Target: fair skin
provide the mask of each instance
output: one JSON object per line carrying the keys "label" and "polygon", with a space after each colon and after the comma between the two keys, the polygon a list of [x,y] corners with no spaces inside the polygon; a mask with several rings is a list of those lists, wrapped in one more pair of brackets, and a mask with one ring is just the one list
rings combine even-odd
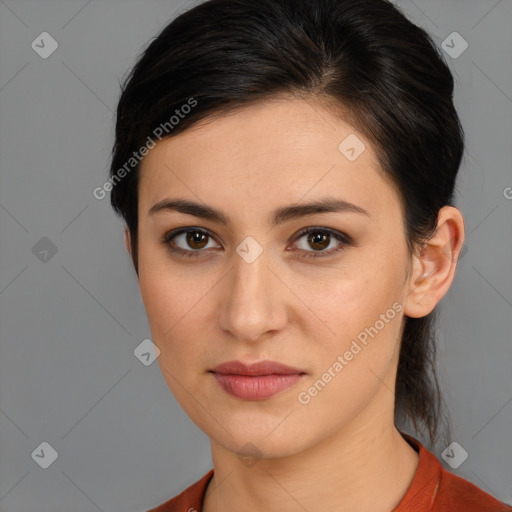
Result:
{"label": "fair skin", "polygon": [[[380,168],[372,145],[362,134],[317,102],[292,99],[255,104],[157,143],[142,162],[139,188],[138,233],[139,285],[154,342],[161,352],[157,362],[170,389],[189,417],[211,440],[214,476],[207,489],[204,512],[330,510],[341,512],[391,512],[405,494],[415,474],[419,457],[394,426],[394,391],[403,317],[421,317],[429,314],[450,288],[464,240],[464,221],[458,209],[446,206],[439,212],[438,229],[420,255],[409,256],[403,229],[403,213],[397,192]],[[266,400],[252,401],[228,395],[207,370],[233,358],[248,362],[271,359],[305,371],[300,383]],[[305,405],[298,400],[298,394],[311,387],[367,326],[373,326],[396,302],[403,307],[322,390]],[[365,209],[368,215],[350,211],[319,213],[290,219],[272,227],[269,219],[276,208],[310,202],[326,197],[342,199]],[[149,214],[150,208],[161,200],[181,198],[215,208],[230,219],[228,225],[168,209]],[[173,254],[161,240],[171,230],[184,227],[208,232],[206,239],[178,234],[173,240],[174,246],[199,255],[190,257]],[[305,227],[315,227],[318,241],[324,227],[349,236],[353,241],[334,253],[343,244],[331,235],[320,250],[310,241],[314,234],[296,236]],[[355,134],[367,147],[358,158],[350,162],[337,147],[349,134]],[[250,264],[235,250],[250,235],[264,251]],[[259,461],[249,466],[236,453],[249,442],[257,448]],[[325,258],[307,258],[309,254],[327,253]],[[129,232],[124,239],[130,252]]]}

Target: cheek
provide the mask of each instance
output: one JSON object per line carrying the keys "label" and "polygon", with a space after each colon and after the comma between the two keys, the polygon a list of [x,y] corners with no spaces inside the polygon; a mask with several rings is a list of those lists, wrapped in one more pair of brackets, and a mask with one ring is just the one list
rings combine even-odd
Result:
{"label": "cheek", "polygon": [[372,387],[378,376],[383,379],[398,354],[402,313],[403,307],[400,301],[402,289],[403,270],[400,266],[398,250],[395,256],[379,257],[370,256],[358,266],[357,273],[348,271],[341,277],[331,279],[324,289],[322,294],[317,290],[316,294],[309,293],[308,303],[330,330],[324,329],[325,334],[315,346],[314,356],[315,362],[315,378],[319,378],[325,372],[332,367],[338,357],[346,355],[343,370],[338,373],[332,388],[340,387],[356,395],[364,392],[360,385]]}
{"label": "cheek", "polygon": [[149,270],[142,261],[139,267],[139,283],[141,295],[148,318],[151,329],[158,333],[159,337],[172,326],[174,317],[176,313],[176,301],[175,299],[176,291],[165,274],[163,275],[154,269]]}
{"label": "cheek", "polygon": [[309,304],[316,304],[317,310],[321,312],[323,321],[330,326],[336,332],[335,337],[342,338],[356,335],[357,331],[375,323],[401,296],[400,275],[379,265],[375,269],[367,268],[362,268],[360,273],[347,279],[332,280],[322,293],[315,296],[309,291]]}
{"label": "cheek", "polygon": [[183,298],[186,284],[180,282],[180,275],[171,264],[169,257],[155,241],[141,239],[139,254],[139,284],[141,296],[147,313],[150,325],[160,336],[171,328],[179,320],[184,304]]}
{"label": "cheek", "polygon": [[180,320],[184,315],[183,288],[176,277],[169,271],[169,267],[157,252],[149,247],[142,247],[139,253],[139,284],[141,296],[147,316],[152,336],[152,340],[162,353],[159,359],[165,358],[167,347],[174,338],[175,331],[180,324]]}
{"label": "cheek", "polygon": [[177,266],[171,267],[170,263],[156,254],[153,259],[149,253],[142,251],[139,261],[139,283],[141,296],[148,319],[153,343],[160,349],[159,363],[174,375],[189,374],[184,370],[200,364],[204,356],[197,341],[205,339],[204,326],[210,324],[210,319],[205,318],[206,313],[205,308],[208,303],[208,292],[215,283],[202,275],[195,275],[193,270],[177,270]]}
{"label": "cheek", "polygon": [[[325,304],[324,315],[330,317],[329,326],[335,333],[320,339],[311,354],[315,371],[299,391],[304,393],[298,398],[301,405],[308,401],[309,418],[319,418],[319,424],[327,418],[334,424],[344,424],[359,414],[380,391],[390,400],[394,399],[393,394],[392,371],[398,356],[401,318],[401,304],[394,300],[384,285],[378,287],[373,280],[341,284]],[[395,290],[395,297],[399,295]]]}
{"label": "cheek", "polygon": [[153,343],[161,350],[157,360],[161,372],[170,390],[185,411],[192,415],[190,395],[199,396],[201,390],[197,389],[197,385],[192,368],[196,368],[203,356],[201,347],[193,341],[202,339],[200,331],[203,322],[196,320],[200,304],[197,304],[201,294],[194,292],[195,301],[190,297],[185,297],[179,282],[164,273],[157,272],[153,266],[152,271],[140,272],[140,289],[147,315]]}

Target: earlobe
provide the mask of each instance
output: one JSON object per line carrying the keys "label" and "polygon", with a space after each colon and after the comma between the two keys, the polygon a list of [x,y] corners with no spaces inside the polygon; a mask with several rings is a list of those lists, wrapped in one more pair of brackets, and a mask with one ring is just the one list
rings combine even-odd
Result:
{"label": "earlobe", "polygon": [[412,271],[409,280],[409,291],[405,303],[404,312],[406,316],[417,318],[423,317],[431,313],[449,289],[453,281],[456,269],[457,262],[464,243],[464,223],[462,215],[457,208],[450,206],[444,206],[439,212],[436,232],[425,244],[419,253],[413,256]]}
{"label": "earlobe", "polygon": [[126,226],[124,233],[124,238],[125,246],[130,256],[132,256],[131,251],[131,239],[129,231],[127,227]]}
{"label": "earlobe", "polygon": [[[130,232],[128,228],[129,227],[125,227],[124,236],[124,241],[126,249],[132,260],[137,276],[139,275],[138,268],[138,264],[137,257],[134,257],[134,252],[132,246],[132,241]],[[137,252],[137,249],[135,249],[135,256]]]}

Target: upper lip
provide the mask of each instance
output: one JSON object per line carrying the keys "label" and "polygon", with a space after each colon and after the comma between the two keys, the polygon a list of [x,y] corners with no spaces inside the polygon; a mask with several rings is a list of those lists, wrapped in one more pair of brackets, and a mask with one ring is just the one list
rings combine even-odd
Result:
{"label": "upper lip", "polygon": [[237,360],[234,360],[225,362],[217,366],[210,371],[217,373],[226,374],[239,375],[256,376],[276,374],[286,375],[289,374],[303,374],[304,372],[298,369],[273,361],[267,360],[247,364]]}

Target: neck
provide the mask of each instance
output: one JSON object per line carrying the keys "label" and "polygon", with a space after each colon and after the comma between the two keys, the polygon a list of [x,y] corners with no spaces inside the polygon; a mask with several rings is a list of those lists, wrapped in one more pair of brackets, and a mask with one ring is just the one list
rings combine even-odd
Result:
{"label": "neck", "polygon": [[236,455],[226,450],[220,445],[212,441],[212,452],[214,475],[207,488],[203,508],[204,512],[229,512],[237,510],[295,512],[301,508],[308,511],[321,510],[335,510],[339,512],[361,512],[371,510],[375,512],[389,512],[397,506],[412,482],[419,460],[418,454],[399,433],[392,421],[374,420],[348,428],[312,447],[290,456],[279,458],[262,458],[252,467],[245,467]]}

